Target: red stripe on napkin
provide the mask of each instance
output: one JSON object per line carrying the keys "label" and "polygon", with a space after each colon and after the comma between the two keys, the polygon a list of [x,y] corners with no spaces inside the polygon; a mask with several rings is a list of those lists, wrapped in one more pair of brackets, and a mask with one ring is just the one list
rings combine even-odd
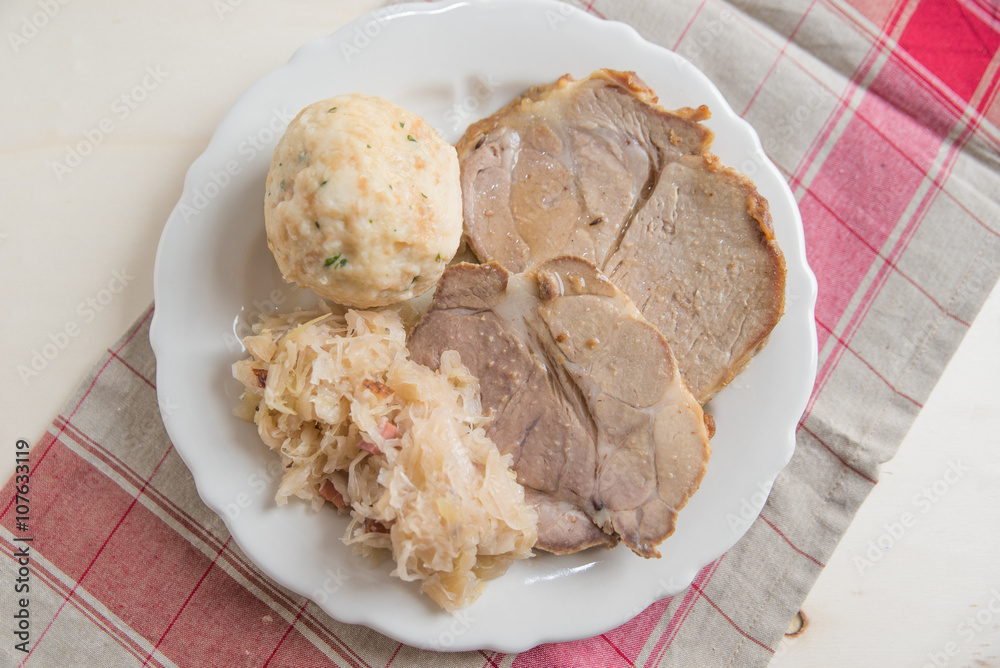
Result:
{"label": "red stripe on napkin", "polygon": [[921,0],[897,43],[964,100],[970,101],[1000,44],[1000,34],[955,0]]}

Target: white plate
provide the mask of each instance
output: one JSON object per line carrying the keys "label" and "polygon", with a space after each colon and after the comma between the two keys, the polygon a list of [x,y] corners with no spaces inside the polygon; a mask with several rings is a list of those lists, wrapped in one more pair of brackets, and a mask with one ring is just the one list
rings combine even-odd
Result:
{"label": "white plate", "polygon": [[[590,637],[629,620],[654,601],[685,589],[699,570],[729,550],[756,517],[775,478],[793,454],[795,429],[815,380],[816,341],[813,317],[816,283],[806,263],[801,221],[792,195],[775,167],[765,157],[755,132],[735,114],[711,82],[683,58],[645,41],[624,23],[606,22],[554,0],[484,0],[468,2],[402,4],[371,14],[299,50],[289,63],[248,89],[222,121],[207,148],[187,172],[183,194],[164,228],[155,263],[155,312],[150,337],[157,359],[157,386],[168,434],[192,473],[203,502],[221,515],[241,548],[270,578],[312,599],[339,621],[364,624],[406,643],[423,648],[523,650],[543,642]],[[480,600],[457,617],[441,612],[413,586],[389,577],[390,563],[372,568],[340,542],[345,521],[331,512],[312,514],[303,503],[274,507],[277,463],[250,425],[232,416],[241,387],[231,377],[230,364],[243,355],[237,340],[254,310],[289,309],[306,297],[282,280],[266,247],[262,211],[264,181],[273,147],[290,118],[307,103],[354,90],[380,95],[421,115],[454,142],[470,122],[492,112],[531,85],[553,81],[566,72],[580,78],[601,67],[635,71],[659,94],[664,107],[710,105],[716,151],[723,161],[751,175],[771,204],[776,234],[788,264],[786,312],[767,346],[744,373],[710,403],[718,429],[707,474],[699,490],[679,517],[677,532],[662,545],[662,559],[645,561],[623,548],[558,557],[541,553],[489,584]]]}

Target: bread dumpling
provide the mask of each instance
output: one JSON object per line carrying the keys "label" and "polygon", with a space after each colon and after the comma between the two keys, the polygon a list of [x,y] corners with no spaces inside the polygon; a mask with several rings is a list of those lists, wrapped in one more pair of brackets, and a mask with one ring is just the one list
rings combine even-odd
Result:
{"label": "bread dumpling", "polygon": [[267,179],[264,213],[269,246],[285,279],[335,302],[358,308],[378,307],[418,296],[434,285],[457,250],[462,232],[462,208],[457,152],[422,118],[379,97],[363,94],[346,94],[310,104],[295,117],[276,146]]}

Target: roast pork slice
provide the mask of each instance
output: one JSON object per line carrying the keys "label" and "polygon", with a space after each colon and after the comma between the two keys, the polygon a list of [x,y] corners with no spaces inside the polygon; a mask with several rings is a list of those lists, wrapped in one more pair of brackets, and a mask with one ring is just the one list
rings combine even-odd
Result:
{"label": "roast pork slice", "polygon": [[690,390],[702,405],[728,383],[764,344],[784,310],[785,260],[774,239],[768,204],[748,178],[724,166],[708,151],[714,135],[701,122],[711,115],[706,107],[668,111],[657,106],[657,96],[633,73],[601,70],[578,82],[567,76],[551,85],[534,88],[492,116],[473,124],[457,145],[460,159],[465,231],[471,249],[482,262],[495,261],[511,272],[519,272],[559,255],[576,255],[590,260],[636,303],[643,315],[666,335]]}
{"label": "roast pork slice", "polygon": [[585,259],[563,256],[542,263],[526,273],[512,276],[498,264],[458,264],[445,271],[429,309],[410,336],[411,358],[436,369],[442,352],[453,348],[480,382],[483,409],[494,417],[487,432],[503,453],[511,453],[518,480],[526,489],[526,499],[539,509],[538,547],[556,553],[571,553],[596,545],[613,546],[620,540],[642,557],[659,557],[656,547],[673,532],[676,515],[700,484],[709,455],[709,432],[702,408],[683,383],[667,342],[657,329],[646,321],[629,299]]}

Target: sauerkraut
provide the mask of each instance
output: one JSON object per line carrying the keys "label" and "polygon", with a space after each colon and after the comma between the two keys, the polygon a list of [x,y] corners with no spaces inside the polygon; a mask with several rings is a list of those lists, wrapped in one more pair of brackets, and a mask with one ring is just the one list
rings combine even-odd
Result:
{"label": "sauerkraut", "polygon": [[399,316],[392,310],[338,313],[321,304],[320,310],[265,317],[243,341],[251,356],[234,364],[232,373],[246,388],[237,414],[254,422],[263,441],[280,455],[286,470],[275,495],[278,506],[295,497],[311,502],[317,510],[327,501],[351,514],[344,540],[361,553],[374,554],[389,549],[396,564],[392,574],[406,581],[420,581],[422,591],[450,612],[476,600],[486,579],[502,574],[513,560],[529,557],[536,538],[537,513],[525,503],[523,490],[512,471],[510,455],[502,455],[485,433],[477,379],[463,366],[457,352],[444,352],[437,372],[408,359],[405,330]]}

